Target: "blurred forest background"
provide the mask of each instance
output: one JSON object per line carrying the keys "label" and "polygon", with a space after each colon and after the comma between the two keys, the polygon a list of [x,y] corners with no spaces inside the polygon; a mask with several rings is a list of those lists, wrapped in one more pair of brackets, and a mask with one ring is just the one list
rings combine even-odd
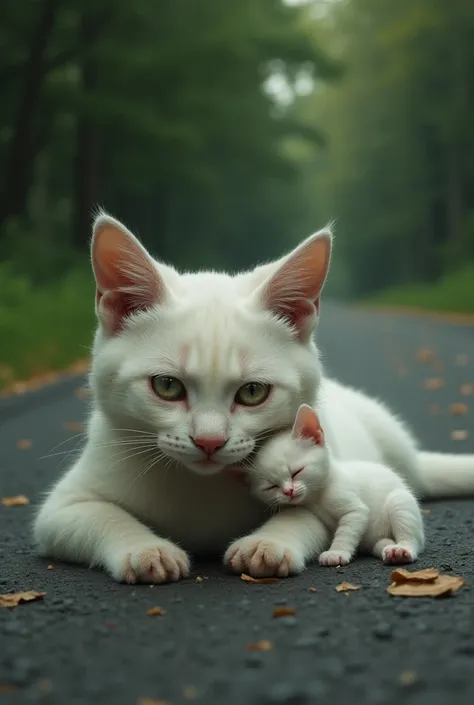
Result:
{"label": "blurred forest background", "polygon": [[93,282],[87,258],[92,211],[100,205],[127,223],[158,257],[184,268],[208,266],[237,270],[278,255],[332,218],[336,220],[336,253],[326,295],[474,312],[474,3],[470,0],[267,0],[134,0],[1,0],[0,9],[0,388],[26,377],[63,366],[88,353],[93,325]]}

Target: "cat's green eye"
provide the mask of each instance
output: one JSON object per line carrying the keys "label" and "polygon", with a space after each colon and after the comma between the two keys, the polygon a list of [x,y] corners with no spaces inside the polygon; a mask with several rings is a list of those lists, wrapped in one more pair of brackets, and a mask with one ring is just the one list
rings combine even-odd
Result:
{"label": "cat's green eye", "polygon": [[186,389],[183,383],[178,378],[170,376],[155,376],[150,379],[151,386],[156,395],[162,399],[168,401],[180,401],[186,399]]}
{"label": "cat's green eye", "polygon": [[257,406],[263,403],[268,398],[271,388],[271,386],[267,384],[256,382],[249,382],[238,389],[234,399],[235,403],[245,406]]}

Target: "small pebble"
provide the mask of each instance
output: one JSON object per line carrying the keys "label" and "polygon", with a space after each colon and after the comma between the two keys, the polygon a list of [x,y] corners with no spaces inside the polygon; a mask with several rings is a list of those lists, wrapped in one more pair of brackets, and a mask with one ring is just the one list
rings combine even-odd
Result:
{"label": "small pebble", "polygon": [[375,627],[372,631],[373,635],[378,639],[387,640],[391,639],[393,635],[393,631],[391,625],[382,623]]}

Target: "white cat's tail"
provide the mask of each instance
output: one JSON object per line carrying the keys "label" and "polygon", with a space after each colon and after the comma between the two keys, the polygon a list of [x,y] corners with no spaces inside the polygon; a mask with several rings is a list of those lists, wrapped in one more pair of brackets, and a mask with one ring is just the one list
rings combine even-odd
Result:
{"label": "white cat's tail", "polygon": [[420,452],[419,457],[419,464],[423,486],[422,493],[423,499],[474,496],[474,454],[447,454],[427,452]]}

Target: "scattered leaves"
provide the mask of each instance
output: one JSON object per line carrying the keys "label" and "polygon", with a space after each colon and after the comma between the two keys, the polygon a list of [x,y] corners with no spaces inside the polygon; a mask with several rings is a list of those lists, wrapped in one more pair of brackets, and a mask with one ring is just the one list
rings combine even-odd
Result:
{"label": "scattered leaves", "polygon": [[474,384],[470,383],[463,383],[460,388],[460,391],[461,395],[465,396],[469,396],[474,394]]}
{"label": "scattered leaves", "polygon": [[166,701],[162,699],[158,699],[147,697],[140,697],[137,702],[136,705],[170,705],[169,701]]}
{"label": "scattered leaves", "polygon": [[296,614],[296,612],[294,609],[286,607],[281,607],[273,610],[273,617],[276,618],[288,616],[292,616]]}
{"label": "scattered leaves", "polygon": [[464,578],[440,573],[437,569],[430,568],[418,571],[411,571],[404,569],[398,569],[392,572],[392,583],[387,589],[388,593],[394,596],[415,597],[427,596],[430,597],[438,597],[452,593],[456,591],[465,584]]}
{"label": "scattered leaves", "polygon": [[271,641],[267,640],[261,640],[261,641],[249,643],[246,647],[246,650],[251,651],[269,651],[273,649],[273,645]]}
{"label": "scattered leaves", "polygon": [[314,587],[310,587],[309,590],[311,592],[316,593],[317,591],[318,590]]}
{"label": "scattered leaves", "polygon": [[436,390],[442,388],[444,385],[444,379],[439,377],[435,377],[431,378],[427,378],[424,382],[424,386],[426,390]]}
{"label": "scattered leaves", "polygon": [[421,347],[416,352],[416,358],[419,362],[426,363],[430,362],[436,359],[436,353],[432,349],[425,347]]}
{"label": "scattered leaves", "polygon": [[467,430],[456,430],[452,431],[451,436],[452,440],[458,441],[465,440],[467,439],[469,434]]}
{"label": "scattered leaves", "polygon": [[430,509],[424,509],[422,510],[424,514],[430,514],[432,510]]}
{"label": "scattered leaves", "polygon": [[468,406],[464,403],[452,403],[449,408],[451,413],[454,415],[463,415],[467,413],[468,411]]}
{"label": "scattered leaves", "polygon": [[28,439],[21,439],[19,440],[18,440],[16,445],[19,450],[25,450],[30,449],[32,445],[32,441]]}
{"label": "scattered leaves", "polygon": [[32,601],[41,600],[46,594],[45,592],[27,591],[22,592],[5,594],[0,595],[0,608],[4,607],[8,608],[12,608],[17,607],[20,603]]}
{"label": "scattered leaves", "polygon": [[269,584],[279,582],[279,578],[275,577],[259,578],[255,578],[244,573],[240,575],[241,580],[252,583],[259,584]]}
{"label": "scattered leaves", "polygon": [[71,431],[82,431],[83,427],[82,423],[73,421],[71,422],[65,422],[62,427],[66,430]]}
{"label": "scattered leaves", "polygon": [[23,495],[17,495],[15,496],[2,498],[1,503],[6,507],[14,507],[28,505],[30,502],[29,498]]}
{"label": "scattered leaves", "polygon": [[408,686],[414,685],[419,679],[418,674],[414,671],[405,671],[400,674],[399,681],[401,685]]}
{"label": "scattered leaves", "polygon": [[14,377],[13,371],[9,370],[5,367],[0,368],[0,378],[11,382],[5,388],[0,391],[0,398],[16,395],[20,395],[52,383],[58,380],[63,376],[75,376],[87,372],[89,365],[89,359],[79,359],[67,368],[59,372],[51,372],[49,371],[40,373],[26,380],[21,380],[11,381]]}
{"label": "scattered leaves", "polygon": [[163,608],[157,606],[151,608],[147,610],[147,615],[150,616],[162,616],[167,613],[163,609]]}
{"label": "scattered leaves", "polygon": [[456,365],[461,366],[466,366],[468,362],[469,359],[467,355],[463,354],[458,354],[455,359]]}
{"label": "scattered leaves", "polygon": [[343,582],[338,585],[335,588],[337,592],[341,592],[356,591],[360,589],[360,586],[357,586],[353,584],[345,582]]}
{"label": "scattered leaves", "polygon": [[50,563],[47,567],[47,569],[48,571],[53,570],[53,565],[51,564]]}

